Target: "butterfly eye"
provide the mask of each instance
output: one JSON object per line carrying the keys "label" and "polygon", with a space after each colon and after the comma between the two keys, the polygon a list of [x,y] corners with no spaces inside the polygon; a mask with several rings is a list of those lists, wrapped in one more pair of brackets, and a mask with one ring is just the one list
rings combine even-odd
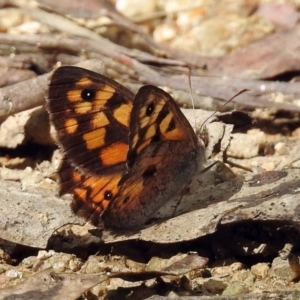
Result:
{"label": "butterfly eye", "polygon": [[94,100],[94,99],[96,95],[96,94],[95,90],[89,89],[84,89],[83,91],[82,89],[81,96],[83,100],[85,100],[89,101]]}
{"label": "butterfly eye", "polygon": [[146,112],[146,116],[150,116],[153,112],[154,111],[154,107],[155,107],[153,102],[151,102],[147,107]]}
{"label": "butterfly eye", "polygon": [[107,190],[106,192],[105,190],[104,197],[106,200],[111,200],[113,197],[113,193],[111,191]]}

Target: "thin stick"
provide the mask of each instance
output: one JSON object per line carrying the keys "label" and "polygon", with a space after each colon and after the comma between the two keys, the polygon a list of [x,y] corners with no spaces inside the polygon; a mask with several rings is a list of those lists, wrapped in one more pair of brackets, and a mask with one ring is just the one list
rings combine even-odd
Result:
{"label": "thin stick", "polygon": [[211,116],[210,116],[206,119],[205,119],[200,128],[200,132],[202,131],[203,127],[207,121],[211,118],[224,107],[229,103],[235,98],[241,94],[247,91],[251,91],[248,89],[244,89],[240,91],[228,100],[217,110],[212,113]]}

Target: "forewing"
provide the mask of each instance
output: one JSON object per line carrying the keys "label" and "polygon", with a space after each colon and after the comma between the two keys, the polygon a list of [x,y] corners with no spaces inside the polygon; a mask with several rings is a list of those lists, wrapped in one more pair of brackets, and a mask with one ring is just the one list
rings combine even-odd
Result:
{"label": "forewing", "polygon": [[136,159],[143,149],[152,143],[165,140],[189,141],[195,148],[199,142],[190,124],[181,111],[171,96],[158,87],[148,85],[141,87],[134,99],[134,108],[132,111],[130,122],[129,149],[127,159],[128,166],[131,167]]}
{"label": "forewing", "polygon": [[128,149],[129,119],[132,107],[133,94],[128,90],[116,82],[106,77],[88,70],[76,67],[67,66],[61,67],[54,71],[50,81],[47,103],[47,107],[50,114],[51,121],[55,128],[57,133],[57,140],[65,155],[70,164],[86,174],[104,175],[113,174],[119,171],[123,171]]}

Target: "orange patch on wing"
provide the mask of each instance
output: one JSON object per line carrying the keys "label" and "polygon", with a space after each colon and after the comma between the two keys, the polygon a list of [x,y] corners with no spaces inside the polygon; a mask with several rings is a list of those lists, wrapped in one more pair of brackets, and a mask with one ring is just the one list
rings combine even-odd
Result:
{"label": "orange patch on wing", "polygon": [[76,131],[78,127],[78,123],[76,119],[75,118],[71,118],[66,120],[64,125],[65,127],[65,129],[68,134],[72,134]]}
{"label": "orange patch on wing", "polygon": [[185,131],[180,129],[181,128],[176,128],[172,131],[164,132],[163,136],[164,134],[165,139],[170,140],[187,140],[188,138],[188,137]]}
{"label": "orange patch on wing", "polygon": [[83,138],[86,143],[87,147],[87,149],[91,150],[102,146],[105,144],[105,136],[106,132],[105,128],[99,128],[83,134]]}
{"label": "orange patch on wing", "polygon": [[138,143],[139,139],[139,134],[135,134],[132,140],[132,143],[131,147],[134,148],[135,148],[137,143]]}
{"label": "orange patch on wing", "polygon": [[155,137],[156,132],[156,128],[155,127],[157,126],[153,125],[149,127],[145,135],[144,140],[148,140],[152,138],[154,135]]}
{"label": "orange patch on wing", "polygon": [[104,113],[103,112],[99,112],[99,113],[94,114],[92,119],[91,122],[92,128],[100,128],[105,126],[109,124],[110,123],[108,119]]}
{"label": "orange patch on wing", "polygon": [[127,103],[122,105],[117,109],[113,111],[113,115],[116,120],[120,123],[127,127],[129,126],[129,116],[132,109],[132,103]]}
{"label": "orange patch on wing", "polygon": [[188,138],[187,135],[187,133],[179,127],[175,127],[173,130],[169,131],[167,131],[168,128],[170,123],[174,117],[174,115],[170,113],[162,120],[162,121],[159,125],[161,133],[162,133],[165,139],[170,140],[184,140]]}
{"label": "orange patch on wing", "polygon": [[74,182],[78,183],[82,181],[82,175],[78,172],[74,171],[72,175],[72,177],[74,181]]}
{"label": "orange patch on wing", "polygon": [[114,95],[115,91],[115,90],[112,86],[106,85],[97,92],[96,97],[98,99],[100,99],[106,102],[107,101]]}
{"label": "orange patch on wing", "polygon": [[112,145],[103,149],[100,153],[100,158],[104,165],[114,165],[126,161],[128,149],[128,144],[121,142]]}
{"label": "orange patch on wing", "polygon": [[145,106],[146,107],[142,107],[140,112],[139,115],[139,127],[142,128],[143,128],[149,125],[149,122],[151,117],[146,115],[146,111],[147,107]]}
{"label": "orange patch on wing", "polygon": [[165,104],[163,101],[158,101],[160,102],[156,103],[155,110],[153,114],[156,114],[156,116],[160,113],[163,108]]}
{"label": "orange patch on wing", "polygon": [[87,200],[87,193],[86,189],[81,188],[77,187],[79,188],[74,188],[74,194],[75,192],[78,196],[79,197],[80,197],[83,202],[86,202]]}
{"label": "orange patch on wing", "polygon": [[67,92],[67,100],[71,102],[77,102],[82,101],[81,92],[81,90],[71,90]]}
{"label": "orange patch on wing", "polygon": [[86,77],[84,77],[82,78],[76,82],[76,85],[79,87],[84,87],[82,88],[89,87],[93,84],[93,80],[92,82],[89,78]]}
{"label": "orange patch on wing", "polygon": [[84,114],[91,111],[92,109],[92,103],[90,102],[85,101],[85,102],[78,103],[75,105],[75,109],[76,113],[80,114]]}
{"label": "orange patch on wing", "polygon": [[172,113],[170,113],[166,115],[164,119],[163,119],[159,125],[160,129],[161,132],[164,133],[165,133],[168,128],[170,123],[172,120],[174,116]]}

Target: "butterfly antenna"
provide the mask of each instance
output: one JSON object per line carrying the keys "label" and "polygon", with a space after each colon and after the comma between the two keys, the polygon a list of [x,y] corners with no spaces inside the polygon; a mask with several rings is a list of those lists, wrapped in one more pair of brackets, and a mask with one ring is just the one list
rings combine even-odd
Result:
{"label": "butterfly antenna", "polygon": [[[192,108],[194,112],[195,115],[195,104],[192,91],[191,76],[191,71],[189,67],[188,68],[188,79],[189,85],[190,95],[192,103]],[[194,128],[196,128],[196,116],[194,119]]]}
{"label": "butterfly antenna", "polygon": [[222,105],[221,104],[221,108],[220,106],[219,109],[215,111],[206,119],[204,121],[200,127],[200,132],[202,131],[203,127],[208,120],[214,116],[217,112],[221,111],[222,107],[223,108],[235,98],[241,94],[247,91],[251,91],[248,89],[243,89],[240,91],[228,100]]}

